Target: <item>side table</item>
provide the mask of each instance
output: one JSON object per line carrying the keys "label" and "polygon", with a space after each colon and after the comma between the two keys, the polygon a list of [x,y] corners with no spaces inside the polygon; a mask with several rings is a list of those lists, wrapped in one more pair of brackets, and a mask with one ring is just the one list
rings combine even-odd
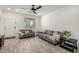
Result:
{"label": "side table", "polygon": [[77,40],[76,39],[68,38],[70,39],[63,38],[61,44],[60,42],[60,46],[69,50],[73,52],[74,52],[74,49],[77,49]]}

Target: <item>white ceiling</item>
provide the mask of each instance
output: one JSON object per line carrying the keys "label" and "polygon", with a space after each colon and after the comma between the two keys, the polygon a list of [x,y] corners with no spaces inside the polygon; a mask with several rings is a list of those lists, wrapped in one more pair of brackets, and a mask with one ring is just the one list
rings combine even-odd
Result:
{"label": "white ceiling", "polygon": [[[0,5],[0,9],[6,10],[9,9],[9,11],[22,12],[20,13],[30,14],[34,14],[31,12],[27,12],[31,10],[30,9],[33,7],[30,5]],[[66,5],[42,5],[42,9],[41,7],[38,11],[37,9],[37,14],[35,15],[41,15],[42,16],[52,12],[58,9],[63,8],[68,6]]]}

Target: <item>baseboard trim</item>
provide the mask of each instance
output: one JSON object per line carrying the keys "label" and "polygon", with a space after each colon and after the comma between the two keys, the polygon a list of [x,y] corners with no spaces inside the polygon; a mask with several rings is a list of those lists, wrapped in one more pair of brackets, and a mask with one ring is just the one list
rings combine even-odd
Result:
{"label": "baseboard trim", "polygon": [[3,37],[6,39],[10,39],[15,38],[17,37]]}

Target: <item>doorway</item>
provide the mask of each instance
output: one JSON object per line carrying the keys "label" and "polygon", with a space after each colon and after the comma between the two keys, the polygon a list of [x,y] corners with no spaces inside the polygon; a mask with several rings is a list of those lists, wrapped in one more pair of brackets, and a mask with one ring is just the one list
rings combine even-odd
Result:
{"label": "doorway", "polygon": [[13,17],[13,15],[8,14],[4,14],[4,32],[5,38],[15,38],[16,36],[16,21]]}

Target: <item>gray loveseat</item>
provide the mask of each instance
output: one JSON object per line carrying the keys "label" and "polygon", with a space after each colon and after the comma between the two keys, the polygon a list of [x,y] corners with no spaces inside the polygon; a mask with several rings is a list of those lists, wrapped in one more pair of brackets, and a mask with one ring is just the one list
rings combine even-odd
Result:
{"label": "gray loveseat", "polygon": [[35,32],[33,30],[29,29],[23,29],[19,30],[19,34],[18,32],[19,35],[20,40],[21,39],[26,38],[35,37]]}

